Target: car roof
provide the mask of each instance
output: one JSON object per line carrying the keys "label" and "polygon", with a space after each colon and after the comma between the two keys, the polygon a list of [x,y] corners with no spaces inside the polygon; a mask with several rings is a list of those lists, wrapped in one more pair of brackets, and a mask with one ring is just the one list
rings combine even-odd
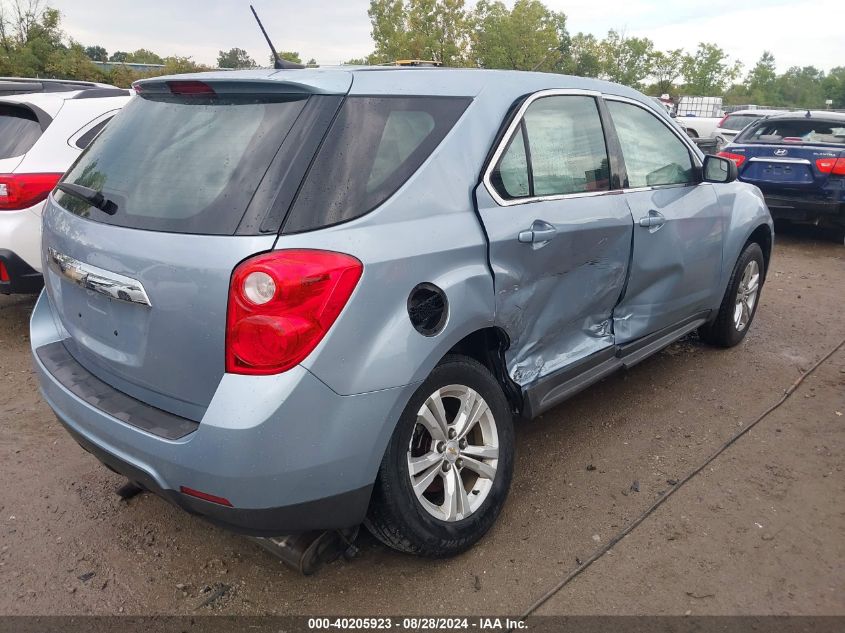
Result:
{"label": "car roof", "polygon": [[818,119],[841,122],[845,122],[845,113],[828,111],[798,110],[796,111],[788,112],[770,117],[773,119],[785,118],[798,119]]}
{"label": "car roof", "polygon": [[104,99],[116,97],[126,97],[132,95],[131,91],[112,87],[64,92],[30,93],[0,96],[0,103],[18,104],[37,108],[45,112],[51,117],[55,117],[65,102],[70,100],[91,99]]}
{"label": "car roof", "polygon": [[73,80],[53,79],[18,77],[0,77],[0,94],[9,93],[13,93],[17,94],[21,91],[30,93],[39,92],[64,92],[87,89],[110,88],[115,87],[107,84],[97,82]]}
{"label": "car roof", "polygon": [[779,109],[769,109],[758,108],[754,109],[747,109],[732,111],[725,116],[738,115],[753,115],[758,114],[762,116],[768,115],[785,114],[791,113],[789,110]]}
{"label": "car roof", "polygon": [[388,66],[348,66],[344,65],[299,69],[261,69],[238,71],[220,71],[166,76],[140,80],[138,84],[143,85],[151,82],[172,81],[280,82],[310,89],[314,92],[362,94],[475,96],[486,90],[495,91],[511,98],[544,89],[565,89],[594,91],[628,97],[647,104],[657,110],[657,104],[647,97],[630,88],[602,80],[551,73],[463,68]]}

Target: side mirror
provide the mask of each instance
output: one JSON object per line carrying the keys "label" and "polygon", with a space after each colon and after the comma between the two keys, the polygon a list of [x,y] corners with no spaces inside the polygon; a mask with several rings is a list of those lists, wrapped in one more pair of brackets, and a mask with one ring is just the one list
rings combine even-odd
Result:
{"label": "side mirror", "polygon": [[738,170],[736,165],[732,160],[718,156],[712,155],[706,155],[703,164],[703,179],[705,182],[718,183],[729,183],[738,179]]}

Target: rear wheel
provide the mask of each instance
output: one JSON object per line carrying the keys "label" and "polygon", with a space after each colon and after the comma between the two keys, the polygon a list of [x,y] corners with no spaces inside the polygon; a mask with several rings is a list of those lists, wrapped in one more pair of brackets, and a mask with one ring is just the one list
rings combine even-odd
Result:
{"label": "rear wheel", "polygon": [[728,284],[726,292],[715,320],[699,329],[699,335],[705,342],[722,347],[731,347],[737,345],[745,337],[756,312],[760,293],[764,280],[764,258],[759,244],[752,242],[746,246],[737,261]]}
{"label": "rear wheel", "polygon": [[500,386],[488,370],[475,360],[461,356],[448,356],[433,372],[414,394],[402,415],[384,456],[365,525],[382,542],[397,550],[432,557],[444,557],[457,554],[469,548],[485,534],[495,521],[507,496],[513,469],[513,435],[512,414]]}

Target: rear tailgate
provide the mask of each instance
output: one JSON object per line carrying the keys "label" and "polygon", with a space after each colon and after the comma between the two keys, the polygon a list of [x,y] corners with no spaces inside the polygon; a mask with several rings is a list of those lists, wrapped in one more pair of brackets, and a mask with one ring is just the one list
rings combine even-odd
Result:
{"label": "rear tailgate", "polygon": [[64,343],[79,363],[104,382],[144,402],[199,422],[223,375],[227,300],[232,271],[244,258],[272,248],[277,238],[275,229],[262,234],[258,228],[276,202],[286,196],[285,184],[300,162],[308,162],[301,149],[320,140],[342,96],[310,93],[301,82],[291,87],[275,80],[261,87],[242,85],[233,90],[231,81],[220,84],[204,77],[202,82],[179,82],[179,90],[169,91],[164,81],[143,85],[140,94],[117,115],[65,176],[65,181],[97,190],[118,206],[113,216],[66,192],[55,192],[45,210],[43,248],[47,290],[55,313],[70,336]]}
{"label": "rear tailgate", "polygon": [[810,191],[823,189],[830,179],[830,170],[826,168],[827,162],[842,156],[845,152],[830,148],[795,144],[783,145],[763,145],[749,144],[726,147],[725,152],[745,157],[738,170],[741,180],[766,188],[777,187]]}

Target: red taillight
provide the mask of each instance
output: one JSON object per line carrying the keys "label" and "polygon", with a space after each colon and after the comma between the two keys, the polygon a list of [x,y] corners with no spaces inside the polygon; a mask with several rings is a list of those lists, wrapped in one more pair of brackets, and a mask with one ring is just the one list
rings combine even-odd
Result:
{"label": "red taillight", "polygon": [[180,486],[180,492],[187,495],[229,507],[232,507],[231,502],[225,498],[200,491],[184,486]]}
{"label": "red taillight", "polygon": [[175,95],[190,96],[210,96],[216,94],[212,87],[206,83],[199,81],[189,80],[187,81],[170,81],[166,82],[171,93]]}
{"label": "red taillight", "polygon": [[725,115],[720,121],[717,125],[716,127],[719,128],[725,128],[725,124],[727,121],[729,117],[729,115]]}
{"label": "red taillight", "polygon": [[321,341],[347,303],[363,272],[361,261],[348,255],[320,250],[281,250],[256,256],[240,264],[233,273],[229,293],[226,341],[226,371],[230,373],[264,375],[281,373],[301,362]]}
{"label": "red taillight", "polygon": [[0,261],[0,282],[6,282],[6,283],[10,281],[10,277],[7,270],[4,262]]}
{"label": "red taillight", "polygon": [[40,202],[44,201],[63,175],[59,173],[39,173],[37,174],[0,174],[0,210],[22,210],[33,206]]}
{"label": "red taillight", "polygon": [[745,162],[746,156],[723,151],[718,153],[717,155],[728,159],[734,162],[738,168]]}
{"label": "red taillight", "polygon": [[816,160],[816,166],[820,173],[839,176],[845,176],[845,157],[840,158],[825,158]]}

